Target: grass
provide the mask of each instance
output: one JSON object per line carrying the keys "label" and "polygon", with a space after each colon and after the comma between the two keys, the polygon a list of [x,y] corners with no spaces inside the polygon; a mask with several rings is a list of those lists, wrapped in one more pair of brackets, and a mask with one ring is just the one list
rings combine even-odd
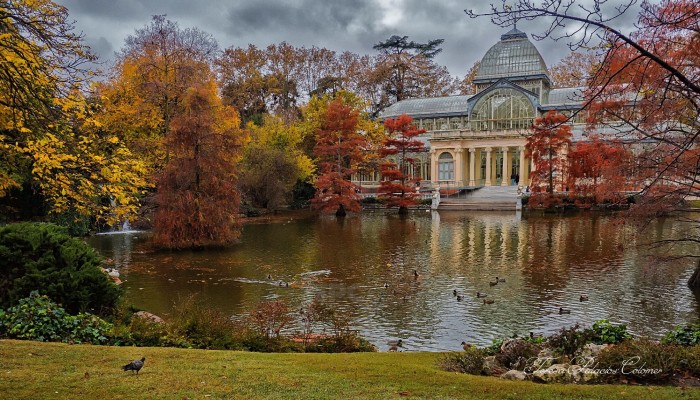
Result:
{"label": "grass", "polygon": [[[527,382],[513,382],[492,378],[444,372],[436,367],[437,353],[280,354],[271,354],[225,351],[192,350],[167,348],[112,347],[6,340],[0,340],[0,397],[7,399],[57,399],[70,398],[93,399],[222,399],[383,399],[406,398],[447,399],[618,399],[652,400],[700,398],[700,389],[653,386],[573,385],[544,385]],[[143,356],[147,357],[145,365],[139,375],[121,371],[120,366]]]}

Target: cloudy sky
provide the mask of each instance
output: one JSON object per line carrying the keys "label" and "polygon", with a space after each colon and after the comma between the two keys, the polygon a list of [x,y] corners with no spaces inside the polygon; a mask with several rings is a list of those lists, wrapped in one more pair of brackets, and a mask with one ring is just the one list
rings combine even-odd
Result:
{"label": "cloudy sky", "polygon": [[[222,49],[230,47],[246,47],[249,43],[261,47],[285,41],[295,46],[324,47],[340,52],[347,50],[360,54],[374,54],[373,45],[393,35],[408,35],[410,40],[422,42],[440,38],[445,39],[442,53],[435,58],[437,63],[448,67],[451,74],[462,77],[474,62],[480,59],[507,29],[496,26],[487,18],[471,19],[464,14],[463,9],[487,10],[489,1],[481,0],[208,0],[201,1],[184,0],[54,0],[67,7],[78,31],[84,33],[85,41],[102,60],[109,61],[122,46],[126,37],[149,23],[152,15],[165,14],[182,28],[196,27],[213,35]],[[555,63],[568,52],[565,42],[546,39],[535,43],[549,66]],[[625,18],[612,25],[629,33],[636,16],[636,12],[628,12]],[[529,33],[543,30],[543,21],[519,22],[518,28]]]}

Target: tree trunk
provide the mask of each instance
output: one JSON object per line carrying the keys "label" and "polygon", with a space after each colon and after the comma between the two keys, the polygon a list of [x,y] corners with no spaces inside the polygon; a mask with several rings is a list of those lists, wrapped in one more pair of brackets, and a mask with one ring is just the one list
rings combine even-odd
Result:
{"label": "tree trunk", "polygon": [[698,259],[698,263],[697,264],[694,272],[688,281],[688,285],[690,289],[696,291],[700,290],[700,259]]}
{"label": "tree trunk", "polygon": [[345,217],[347,214],[345,208],[343,204],[340,204],[335,214],[337,218],[338,217]]}
{"label": "tree trunk", "polygon": [[398,211],[399,215],[407,215],[408,213],[408,208],[404,206],[400,206]]}

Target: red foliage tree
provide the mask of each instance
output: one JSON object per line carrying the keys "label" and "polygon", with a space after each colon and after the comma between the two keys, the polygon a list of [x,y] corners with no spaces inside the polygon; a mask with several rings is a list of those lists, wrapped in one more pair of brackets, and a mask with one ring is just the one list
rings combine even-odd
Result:
{"label": "red foliage tree", "polygon": [[578,206],[584,207],[605,202],[620,204],[626,201],[625,190],[629,189],[628,178],[631,174],[629,167],[631,163],[631,155],[619,141],[605,141],[595,135],[589,140],[576,143],[567,154],[569,163],[567,170],[567,185],[570,189],[570,195],[575,199]]}
{"label": "red foliage tree", "polygon": [[316,194],[311,204],[325,212],[335,212],[337,216],[345,216],[347,211],[357,211],[361,210],[359,191],[359,187],[351,182],[351,177],[358,165],[364,158],[364,151],[368,146],[368,140],[357,130],[359,111],[348,105],[347,106],[340,97],[331,101],[321,123],[321,127],[317,132],[317,139],[313,154],[318,158],[320,175],[316,182]]}
{"label": "red foliage tree", "polygon": [[166,146],[171,156],[168,163],[158,178],[155,200],[157,207],[154,224],[154,244],[167,248],[195,248],[231,244],[239,235],[239,230],[234,217],[238,214],[239,194],[236,188],[236,164],[239,160],[243,134],[239,127],[240,123],[238,115],[234,109],[228,106],[224,107],[216,94],[216,85],[211,82],[207,85],[188,89],[183,99],[184,111],[172,120],[170,133],[166,138]]}
{"label": "red foliage tree", "polygon": [[535,120],[533,131],[526,141],[526,155],[533,160],[534,169],[531,173],[531,182],[530,186],[532,194],[529,204],[534,207],[539,204],[548,207],[556,204],[559,199],[553,195],[558,185],[560,189],[565,185],[564,178],[565,171],[567,164],[567,158],[565,152],[571,144],[571,127],[567,123],[567,117],[552,110],[548,112],[542,117]]}
{"label": "red foliage tree", "polygon": [[409,206],[416,204],[419,194],[415,190],[418,180],[410,174],[410,167],[414,165],[416,159],[410,156],[424,150],[424,143],[414,138],[427,131],[418,128],[412,124],[413,119],[405,114],[395,118],[388,119],[383,123],[389,136],[383,140],[383,146],[379,151],[380,156],[385,157],[394,156],[395,161],[385,161],[380,164],[380,169],[383,179],[379,189],[380,197],[387,199],[386,207],[399,207],[399,214],[406,214]]}

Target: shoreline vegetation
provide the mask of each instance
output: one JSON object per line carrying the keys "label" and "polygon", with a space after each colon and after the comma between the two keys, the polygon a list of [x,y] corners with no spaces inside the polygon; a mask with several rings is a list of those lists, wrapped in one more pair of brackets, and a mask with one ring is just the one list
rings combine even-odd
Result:
{"label": "shoreline vegetation", "polygon": [[[221,398],[244,399],[326,399],[344,398],[367,399],[410,398],[452,399],[617,399],[654,400],[699,398],[700,389],[669,386],[585,385],[540,384],[441,371],[437,364],[441,353],[410,352],[389,353],[311,354],[275,354],[216,350],[78,345],[11,340],[0,340],[0,387],[5,398],[20,399],[41,399],[75,397],[137,399],[149,398],[170,399]],[[138,375],[123,372],[120,367],[131,360],[146,357],[145,365]]]}

